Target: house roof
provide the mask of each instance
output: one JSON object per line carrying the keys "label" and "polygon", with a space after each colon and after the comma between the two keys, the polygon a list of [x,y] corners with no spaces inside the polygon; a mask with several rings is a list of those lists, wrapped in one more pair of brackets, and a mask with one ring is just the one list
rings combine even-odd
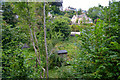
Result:
{"label": "house roof", "polygon": [[68,11],[72,11],[70,10],[77,11],[77,9],[69,6],[70,7],[68,7],[64,10]]}

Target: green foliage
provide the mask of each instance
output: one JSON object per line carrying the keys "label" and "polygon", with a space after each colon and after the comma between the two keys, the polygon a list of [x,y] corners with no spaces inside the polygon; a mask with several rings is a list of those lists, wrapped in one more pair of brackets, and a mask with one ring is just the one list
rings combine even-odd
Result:
{"label": "green foliage", "polygon": [[21,47],[22,47],[21,43],[25,43],[23,42],[27,41],[27,38],[25,33],[22,33],[22,29],[21,28],[20,29],[18,25],[16,28],[17,19],[15,18],[16,14],[16,13],[13,12],[13,6],[12,8],[10,4],[12,3],[5,3],[2,8],[4,10],[3,15],[3,20],[5,21],[2,21],[2,77],[5,78],[18,78],[27,77],[27,75],[26,70],[27,70],[23,64],[24,60],[23,56],[22,55]]}
{"label": "green foliage", "polygon": [[52,14],[60,14],[60,12],[59,7],[58,7],[54,5],[54,6],[51,7],[52,11]]}
{"label": "green foliage", "polygon": [[75,32],[79,32],[80,30],[80,26],[78,25],[72,24],[74,25],[69,26],[71,27],[71,31]]}
{"label": "green foliage", "polygon": [[81,15],[82,13],[82,9],[79,9],[78,11],[78,15]]}
{"label": "green foliage", "polygon": [[61,15],[65,14],[61,11],[60,10],[59,6],[60,8],[62,5],[62,3],[60,2],[49,2],[50,8],[50,12],[54,15]]}
{"label": "green foliage", "polygon": [[72,74],[74,71],[73,67],[71,66],[64,66],[60,68],[58,68],[57,72],[59,76],[57,77],[60,78],[74,78],[74,75]]}
{"label": "green foliage", "polygon": [[76,23],[78,23],[78,19],[77,18]]}
{"label": "green foliage", "polygon": [[85,24],[86,20],[84,16],[83,19],[83,24]]}
{"label": "green foliage", "polygon": [[[119,36],[120,28],[118,22],[118,15],[119,17],[118,10],[118,6],[119,2],[113,2],[109,4],[109,6],[104,8],[106,12],[103,16],[103,14],[102,11],[99,12],[101,16],[101,18],[98,14],[98,16],[96,16],[100,18],[105,20],[103,21],[99,19],[98,20],[98,21],[95,26],[88,27],[86,27],[90,25],[86,25],[88,24],[84,25],[84,26],[86,28],[81,28],[81,36],[77,38],[79,38],[80,43],[76,43],[75,46],[77,46],[79,49],[78,53],[74,56],[72,58],[71,66],[76,70],[73,72],[71,72],[71,75],[77,78],[84,79],[110,79],[115,80],[120,79],[119,73],[120,71],[119,63],[120,49]],[[62,71],[65,69],[63,69],[59,71],[60,73],[59,77],[68,77],[69,75],[69,73]],[[103,9],[103,7],[101,6],[98,7],[101,9]],[[80,27],[83,26],[82,24]],[[110,11],[110,13],[107,12]],[[112,20],[114,19],[115,21]],[[111,8],[111,12],[110,10]],[[93,18],[95,18],[94,16]]]}
{"label": "green foliage", "polygon": [[[120,45],[116,42],[112,42],[112,40],[116,38],[116,36],[112,36],[108,38],[109,35],[107,34],[106,36],[105,23],[103,21],[99,20],[99,23],[98,21],[95,27],[90,27],[82,30],[81,34],[80,39],[82,42],[77,46],[79,47],[81,51],[79,53],[77,59],[76,57],[72,64],[75,69],[76,69],[77,73],[75,73],[76,77],[87,79],[118,79],[119,73],[119,67],[116,65],[119,64],[119,52],[111,50],[113,46],[116,49],[120,48],[117,46]],[[110,42],[115,45],[109,45],[108,42]],[[79,74],[79,75],[77,74],[78,72]]]}
{"label": "green foliage", "polygon": [[6,2],[2,7],[3,12],[4,10],[3,15],[3,20],[5,20],[7,24],[12,25],[11,27],[15,27],[15,25],[18,21],[16,17],[16,13],[13,12],[13,8],[11,7],[10,3],[8,3]]}
{"label": "green foliage", "polygon": [[[106,23],[106,34],[110,34],[110,36],[119,36],[115,39],[120,45],[120,35],[119,37],[120,33],[119,20],[119,6],[118,6],[120,3],[120,2],[109,2],[109,7],[105,7],[103,11],[104,16],[105,20],[104,20]],[[109,10],[109,14],[108,12]]]}
{"label": "green foliage", "polygon": [[64,16],[71,18],[75,15],[76,15],[76,11],[64,11]]}
{"label": "green foliage", "polygon": [[[12,28],[10,27],[12,26],[8,25],[4,22],[2,24],[3,29],[2,27],[2,46],[3,44],[2,49],[2,73],[3,71],[2,77],[5,78],[16,78],[23,77],[27,77],[26,69],[24,65],[23,64],[24,58],[23,58],[21,49],[22,45],[21,46],[22,41],[21,43],[22,38],[25,39],[25,35],[24,33],[20,34],[22,33],[18,33],[18,29],[16,27]],[[20,29],[19,30],[20,32]]]}
{"label": "green foliage", "polygon": [[[102,7],[100,4],[99,7],[94,7],[89,9],[88,14],[93,20],[97,18],[103,19],[98,21],[95,25],[93,24],[74,25],[68,26],[71,22],[69,18],[72,18],[73,15],[77,15],[75,11],[65,11],[61,13],[58,7],[54,7],[57,5],[52,5],[51,9],[48,3],[46,3],[46,18],[47,24],[46,22],[47,34],[47,40],[49,56],[49,68],[52,69],[57,68],[56,72],[52,73],[56,73],[55,77],[59,78],[74,77],[84,79],[120,79],[120,64],[119,60],[120,52],[120,40],[119,13],[118,6],[120,3],[118,2],[109,2],[109,6],[107,7]],[[14,3],[5,3],[5,5],[3,5],[3,10],[4,10],[3,14],[2,31],[2,77],[5,78],[35,78],[35,77],[39,78],[40,76],[40,72],[42,72],[41,67],[45,67],[46,64],[45,59],[45,54],[43,23],[43,3],[28,3],[26,2],[18,3],[12,2]],[[30,43],[29,25],[31,25],[31,28],[32,32],[35,28],[35,33],[38,40],[38,47],[40,48],[41,62],[41,66],[38,65],[35,54],[33,50],[32,43]],[[69,66],[64,66],[64,59],[60,57],[56,54],[52,54],[53,52],[57,50],[53,48],[57,47],[60,50],[64,49],[68,51],[68,55],[67,57],[69,61],[66,62],[71,65]],[[68,38],[71,30],[72,28],[72,31],[79,31],[81,32],[81,36],[76,36],[69,40],[65,40],[65,42],[63,42],[63,37],[64,39]],[[65,14],[66,17],[61,16],[57,16],[52,20],[53,19],[47,17],[47,13],[52,10],[54,15],[55,14],[61,15]],[[21,46],[22,47],[24,43],[28,43],[30,47],[28,50],[26,49],[21,50]],[[60,42],[59,45],[61,45],[64,47],[59,47],[57,43]],[[81,13],[81,9],[78,13],[79,14]],[[16,15],[18,15],[18,18],[15,18]]]}
{"label": "green foliage", "polygon": [[68,37],[70,33],[70,28],[69,24],[68,19],[67,19],[64,17],[56,17],[50,25],[50,27],[54,28],[52,30],[52,32],[56,31],[54,32],[61,32],[63,36],[64,39],[68,38]]}
{"label": "green foliage", "polygon": [[63,62],[65,62],[64,58],[60,57],[57,53],[54,53],[50,56],[49,61],[49,69],[52,69],[57,66],[57,67],[61,67]]}
{"label": "green foliage", "polygon": [[57,67],[51,70],[49,70],[50,78],[63,78],[61,79],[66,78],[74,78],[74,75],[72,74],[74,71],[73,67],[71,66],[64,66],[60,67]]}
{"label": "green foliage", "polygon": [[91,19],[92,17],[93,21],[98,18],[104,18],[102,17],[103,15],[101,11],[103,10],[99,7],[92,7],[94,8],[89,8],[87,16],[88,15]]}
{"label": "green foliage", "polygon": [[[39,65],[38,64],[37,59],[36,61],[36,56],[34,52],[35,51],[33,51],[29,49],[23,49],[22,54],[24,57],[24,65],[27,69],[27,71],[26,71],[28,75],[27,74],[27,78],[39,78],[40,76],[40,74],[38,74],[42,71]],[[45,60],[41,60],[41,66],[45,66],[45,63],[42,62]]]}
{"label": "green foliage", "polygon": [[[37,59],[34,59],[30,62],[26,65],[27,64],[23,64],[27,62],[26,60],[29,58],[25,57],[24,53],[22,53],[21,47],[22,47],[24,43],[30,43],[30,38],[28,24],[29,26],[29,22],[31,25],[33,30],[33,27],[37,21],[36,19],[35,21],[35,10],[38,5],[37,5],[30,3],[28,3],[32,5],[29,5],[25,2],[21,3],[11,3],[12,8],[13,9],[12,12],[16,13],[18,15],[18,19],[19,21],[17,25],[16,23],[16,26],[12,28],[11,27],[11,26],[3,22],[2,35],[2,40],[3,48],[2,46],[3,52],[3,58],[2,56],[3,64],[2,62],[3,66],[3,78],[23,78],[28,77],[26,78],[35,77],[39,77],[39,72],[40,74],[41,69],[37,70],[36,69],[35,67],[31,67],[31,65],[35,65],[34,64],[35,62],[37,64],[38,63],[34,61]],[[41,42],[42,42],[41,46],[40,44],[41,50],[42,56],[40,57],[43,57],[42,61],[46,61],[44,59],[45,56],[43,55],[44,51],[44,45],[42,45],[43,43],[44,42],[43,35],[43,33],[42,29],[40,35],[42,34],[42,37],[40,36],[39,35],[36,37],[43,40],[38,41]],[[39,29],[35,28],[37,32],[36,33],[38,34]],[[29,14],[28,15],[28,10],[31,13]],[[8,16],[8,19],[10,19],[10,16]],[[41,65],[41,66],[45,66],[45,64]],[[33,64],[31,64],[32,61],[34,62]],[[3,15],[6,16],[6,15],[7,14]],[[40,66],[38,67],[39,69],[40,67]],[[33,70],[35,69],[36,71]],[[39,6],[41,6],[40,4]],[[31,51],[33,51],[32,49]]]}

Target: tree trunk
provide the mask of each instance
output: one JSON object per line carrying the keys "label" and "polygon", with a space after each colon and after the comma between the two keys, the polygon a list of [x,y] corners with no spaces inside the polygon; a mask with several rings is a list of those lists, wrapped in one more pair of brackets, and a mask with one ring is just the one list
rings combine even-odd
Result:
{"label": "tree trunk", "polygon": [[46,27],[45,23],[46,25],[45,20],[45,0],[44,1],[44,10],[43,8],[44,12],[43,10],[44,14],[44,37],[45,45],[46,57],[46,65],[47,75],[47,79],[49,77],[48,74],[48,55],[47,48],[46,35]]}
{"label": "tree trunk", "polygon": [[[31,38],[30,36],[32,44],[36,55],[37,60],[40,66],[41,63],[38,57],[37,53],[37,49],[36,49],[34,40],[31,27],[30,16],[29,8],[27,6],[28,14],[28,21],[30,32],[30,34]],[[40,67],[42,68],[44,75],[44,79],[45,77],[45,69],[41,66]],[[28,1],[27,4],[28,6]],[[41,77],[42,79],[42,76]]]}

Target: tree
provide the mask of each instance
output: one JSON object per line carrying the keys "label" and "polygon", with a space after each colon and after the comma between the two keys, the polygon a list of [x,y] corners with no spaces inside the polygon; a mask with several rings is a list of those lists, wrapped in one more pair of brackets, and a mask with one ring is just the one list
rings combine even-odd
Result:
{"label": "tree", "polygon": [[46,24],[45,11],[45,1],[44,4],[44,37],[45,45],[46,57],[46,66],[47,74],[47,78],[49,78],[48,71],[48,55],[47,48],[46,35]]}
{"label": "tree", "polygon": [[62,7],[62,2],[49,2],[49,4],[51,7],[50,8],[50,12],[54,15],[59,14],[57,15],[62,15],[65,14],[61,11],[60,10],[61,5]]}
{"label": "tree", "polygon": [[[119,62],[120,50],[119,36],[120,35],[119,32],[120,28],[118,24],[118,6],[119,2],[110,2],[109,6],[107,7],[105,7],[105,11],[103,12],[107,12],[109,11],[111,13],[104,13],[105,19],[104,21],[99,19],[95,26],[86,28],[81,30],[81,36],[78,38],[81,40],[81,44],[76,45],[80,48],[80,51],[77,56],[78,57],[74,59],[72,65],[73,63],[73,66],[76,71],[76,73],[74,73],[77,78],[88,79],[117,79],[115,80],[120,79],[119,70],[120,72],[119,66],[120,66]],[[111,20],[114,19],[115,21]],[[115,33],[114,31],[115,29]]]}
{"label": "tree", "polygon": [[82,8],[78,9],[78,15],[81,15],[82,13],[82,9],[80,9]]}
{"label": "tree", "polygon": [[97,7],[92,7],[94,8],[89,8],[87,16],[88,15],[91,19],[92,17],[93,21],[98,18],[102,18],[102,15],[101,8]]}
{"label": "tree", "polygon": [[71,22],[68,22],[69,18],[63,17],[56,17],[50,25],[52,28],[53,26],[53,30],[51,31],[55,32],[53,31],[57,32],[61,32],[63,36],[64,39],[67,39],[69,36],[71,30],[70,29],[69,23]]}
{"label": "tree", "polygon": [[21,51],[22,43],[24,43],[23,38],[26,42],[27,40],[26,35],[23,31],[22,33],[22,29],[17,26],[16,25],[17,22],[15,22],[16,20],[14,16],[16,15],[14,15],[15,13],[14,14],[13,9],[10,4],[12,3],[5,3],[3,6],[4,13],[3,14],[2,29],[2,74],[3,72],[2,77],[5,78],[20,78],[25,77],[25,79],[28,75],[27,73],[27,69],[24,65],[24,58]]}
{"label": "tree", "polygon": [[72,11],[64,11],[64,16],[69,17],[67,18],[72,18],[75,14],[76,16],[76,11],[70,10]]}
{"label": "tree", "polygon": [[[22,28],[26,29],[26,27],[28,31],[27,31],[30,37],[31,42],[34,50],[35,51],[36,59],[36,64],[39,64],[39,68],[38,66],[39,70],[38,71],[40,75],[39,76],[40,78],[44,78],[43,77],[45,78],[45,69],[44,68],[42,63],[41,65],[41,55],[44,55],[39,53],[42,52],[39,50],[41,50],[39,46],[38,47],[39,44],[37,39],[38,39],[36,35],[36,32],[34,31],[42,31],[44,30],[38,30],[40,29],[42,28],[39,28],[37,23],[40,22],[35,19],[39,19],[35,17],[38,17],[38,14],[34,13],[37,12],[39,9],[40,8],[42,7],[37,8],[39,7],[38,6],[38,4],[34,3],[22,2],[24,3],[19,3],[13,4],[14,9],[14,13],[15,12],[18,14],[19,18],[19,25],[23,25],[24,23],[24,27]],[[41,22],[43,18],[40,18]],[[43,71],[43,76],[41,75],[42,73]],[[41,5],[39,5],[39,6],[43,6]],[[42,4],[41,2],[40,4]],[[35,29],[39,29],[37,30]],[[41,38],[40,36],[39,38]],[[39,33],[40,35],[40,32]],[[43,51],[43,48],[42,49]]]}
{"label": "tree", "polygon": [[16,25],[18,21],[16,15],[17,17],[16,13],[13,13],[13,9],[9,3],[4,3],[6,4],[2,6],[2,10],[4,11],[3,14],[4,17],[3,20],[6,21],[7,24],[12,25],[11,27],[15,27],[15,23]]}
{"label": "tree", "polygon": [[[102,12],[104,15],[104,20],[107,24],[106,25],[106,34],[110,34],[110,36],[114,36],[112,35],[118,36],[116,39],[118,43],[120,43],[120,39],[119,34],[120,36],[120,27],[118,27],[119,23],[119,8],[118,10],[119,6],[118,6],[120,3],[118,2],[109,2],[109,7],[105,7],[103,8],[103,12]],[[109,12],[109,13],[108,14],[108,12]]]}

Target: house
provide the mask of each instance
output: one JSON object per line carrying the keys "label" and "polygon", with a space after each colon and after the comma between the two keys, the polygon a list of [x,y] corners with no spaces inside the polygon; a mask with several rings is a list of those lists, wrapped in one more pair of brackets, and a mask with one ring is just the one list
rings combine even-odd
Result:
{"label": "house", "polygon": [[87,16],[87,15],[83,13],[84,14],[79,15],[78,18],[78,24],[83,23],[93,23],[92,19],[88,17]]}
{"label": "house", "polygon": [[74,15],[71,20],[72,24],[76,24],[87,23],[93,23],[92,19],[88,17],[87,16],[84,12],[83,14],[79,15]]}
{"label": "house", "polygon": [[75,24],[78,18],[77,15],[74,15],[71,20],[72,24]]}

